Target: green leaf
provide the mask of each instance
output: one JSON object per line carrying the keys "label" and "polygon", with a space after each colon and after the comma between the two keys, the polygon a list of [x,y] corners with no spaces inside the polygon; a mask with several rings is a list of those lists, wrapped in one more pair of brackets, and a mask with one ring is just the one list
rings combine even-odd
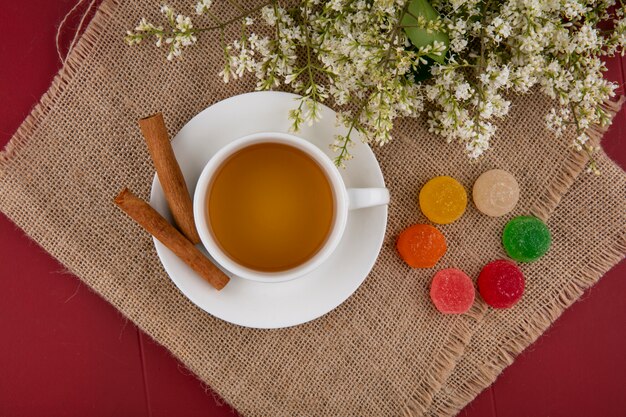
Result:
{"label": "green leaf", "polygon": [[424,0],[410,0],[408,10],[410,13],[405,14],[401,22],[404,27],[404,31],[413,45],[418,48],[432,44],[436,41],[443,42],[446,46],[446,50],[441,55],[429,54],[427,56],[442,64],[445,62],[445,57],[447,49],[449,45],[449,38],[446,32],[441,31],[428,33],[424,28],[417,27],[418,22],[414,16],[422,16],[428,21],[437,20],[439,16],[436,10],[432,7],[428,1]]}

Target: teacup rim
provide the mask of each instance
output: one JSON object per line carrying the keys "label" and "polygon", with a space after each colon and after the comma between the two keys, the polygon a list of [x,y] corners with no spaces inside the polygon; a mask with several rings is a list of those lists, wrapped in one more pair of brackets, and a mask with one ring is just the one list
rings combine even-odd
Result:
{"label": "teacup rim", "polygon": [[[348,200],[346,186],[339,172],[330,158],[321,149],[304,138],[290,133],[267,131],[263,131],[246,135],[234,140],[218,150],[207,162],[203,168],[195,188],[193,199],[193,206],[195,223],[203,245],[216,263],[228,272],[238,277],[253,281],[268,283],[277,283],[302,278],[319,266],[334,252],[340,241],[346,226],[348,214]],[[326,174],[332,189],[335,200],[335,209],[333,226],[324,244],[315,255],[300,265],[283,271],[269,272],[255,270],[239,264],[224,252],[219,246],[211,233],[206,209],[206,200],[209,186],[215,172],[227,158],[236,152],[244,148],[259,143],[282,143],[292,146],[305,152],[317,162]]]}

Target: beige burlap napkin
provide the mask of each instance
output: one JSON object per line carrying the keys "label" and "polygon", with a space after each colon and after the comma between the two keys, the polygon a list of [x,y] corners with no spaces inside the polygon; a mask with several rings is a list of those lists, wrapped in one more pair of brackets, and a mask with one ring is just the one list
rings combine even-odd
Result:
{"label": "beige burlap napkin", "polygon": [[[122,34],[143,15],[158,20],[157,4],[146,0],[121,2],[105,1],[49,91],[0,156],[0,209],[31,237],[180,360],[245,416],[333,416],[422,414],[451,371],[486,310],[479,301],[466,316],[445,316],[436,312],[427,297],[432,270],[410,270],[394,252],[395,235],[404,227],[424,219],[416,206],[418,188],[434,175],[455,175],[468,189],[482,171],[495,167],[506,168],[517,176],[524,192],[515,214],[534,212],[547,219],[582,168],[584,160],[568,151],[567,141],[554,139],[543,127],[543,115],[550,104],[537,94],[515,101],[512,116],[501,125],[498,144],[482,161],[470,162],[458,147],[427,133],[422,119],[400,123],[394,142],[376,151],[392,195],[386,240],[377,263],[361,288],[346,303],[322,318],[295,328],[267,331],[242,328],[219,321],[201,311],[180,294],[163,271],[149,237],[112,205],[112,198],[125,185],[146,198],[154,171],[135,121],[157,110],[165,113],[170,132],[176,133],[191,117],[212,103],[253,88],[252,79],[224,86],[216,75],[222,63],[218,37],[209,34],[179,62],[165,63],[162,51],[148,44],[132,49],[121,42]],[[455,224],[442,227],[450,248],[438,267],[456,266],[475,276],[485,262],[504,256],[498,237],[506,219],[488,219],[470,206],[465,216]],[[592,240],[565,240],[544,259],[526,272],[530,283],[545,280],[566,288],[572,279],[568,253],[587,253]],[[573,235],[580,226],[576,213],[549,222],[558,235]],[[598,197],[611,194],[613,188],[603,183],[594,191]],[[536,313],[521,306],[517,311],[521,322]],[[192,10],[189,1],[172,2],[177,9]],[[594,225],[604,221],[602,217],[593,217]],[[537,299],[553,295],[539,291]]]}

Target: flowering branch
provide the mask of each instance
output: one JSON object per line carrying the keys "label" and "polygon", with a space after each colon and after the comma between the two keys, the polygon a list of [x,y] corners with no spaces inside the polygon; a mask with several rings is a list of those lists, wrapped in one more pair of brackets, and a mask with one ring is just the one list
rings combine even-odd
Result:
{"label": "flowering branch", "polygon": [[[165,29],[141,19],[135,30],[127,32],[126,41],[133,45],[152,37],[158,46],[167,45],[169,60],[181,55],[183,49],[196,43],[198,35],[207,31],[219,31],[225,64],[219,74],[225,83],[252,72],[257,79],[257,89],[266,90],[287,86],[302,97],[296,107],[288,113],[295,132],[305,123],[312,124],[321,117],[321,104],[330,98],[338,108],[338,123],[346,128],[346,134],[337,136],[331,146],[337,153],[336,164],[342,166],[350,157],[351,136],[357,131],[365,142],[383,145],[389,141],[396,117],[418,117],[424,110],[424,102],[429,102],[428,129],[448,140],[462,143],[469,157],[477,158],[489,148],[496,131],[494,120],[506,116],[510,109],[509,93],[526,94],[534,87],[556,101],[546,117],[547,126],[558,136],[573,128],[576,133],[572,147],[590,154],[595,150],[585,132],[591,125],[606,125],[610,119],[601,104],[614,95],[616,85],[602,78],[606,68],[600,58],[624,52],[626,41],[626,9],[622,0],[562,0],[556,1],[520,0],[433,0],[432,4],[425,0],[300,0],[298,7],[283,8],[278,0],[267,1],[249,10],[236,0],[227,0],[238,14],[231,19],[223,21],[211,12],[212,0],[200,0],[196,5],[196,14],[208,16],[212,24],[195,28],[190,17],[174,13],[167,5],[160,8],[169,27]],[[241,21],[241,37],[231,42],[226,41],[225,27]],[[251,30],[258,15],[261,23],[274,28],[273,36],[260,36]],[[613,30],[598,29],[600,24],[613,26]]]}
{"label": "flowering branch", "polygon": [[162,26],[156,26],[148,22],[143,17],[133,31],[126,31],[125,41],[130,45],[138,44],[148,38],[154,37],[156,40],[156,46],[161,47],[164,43],[169,46],[167,59],[171,60],[175,57],[179,57],[182,53],[182,48],[190,46],[197,42],[197,34],[204,32],[219,30],[223,39],[224,36],[224,29],[228,26],[236,22],[246,19],[245,22],[249,24],[248,17],[270,4],[276,0],[269,1],[249,10],[245,10],[241,5],[233,0],[228,1],[242,12],[240,14],[226,21],[222,21],[208,10],[212,4],[212,0],[202,0],[196,4],[196,12],[198,15],[207,14],[216,24],[212,26],[194,28],[190,17],[175,13],[169,6],[163,5],[160,10],[165,16],[170,26],[169,30],[165,30]]}

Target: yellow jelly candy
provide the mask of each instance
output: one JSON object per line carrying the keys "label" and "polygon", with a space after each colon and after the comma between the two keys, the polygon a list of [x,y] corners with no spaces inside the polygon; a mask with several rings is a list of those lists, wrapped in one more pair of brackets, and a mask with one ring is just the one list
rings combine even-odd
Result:
{"label": "yellow jelly candy", "polygon": [[447,176],[441,176],[430,179],[422,188],[419,195],[419,201],[420,207],[425,216],[432,222],[440,224],[448,224],[453,222],[459,218],[465,211],[467,204],[467,195],[465,189],[458,181],[451,177]]}

